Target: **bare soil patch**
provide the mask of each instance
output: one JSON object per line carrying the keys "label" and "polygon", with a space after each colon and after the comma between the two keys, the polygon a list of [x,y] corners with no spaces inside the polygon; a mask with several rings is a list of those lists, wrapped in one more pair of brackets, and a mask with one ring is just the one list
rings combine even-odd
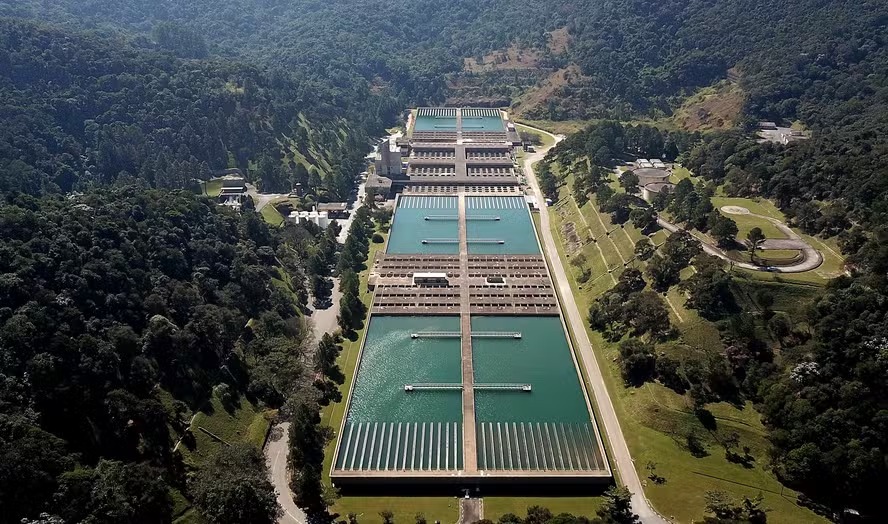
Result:
{"label": "bare soil patch", "polygon": [[680,109],[675,113],[675,121],[681,127],[690,131],[697,131],[732,128],[737,125],[745,98],[744,94],[738,85],[730,82],[723,82],[715,86],[705,88],[688,98]]}

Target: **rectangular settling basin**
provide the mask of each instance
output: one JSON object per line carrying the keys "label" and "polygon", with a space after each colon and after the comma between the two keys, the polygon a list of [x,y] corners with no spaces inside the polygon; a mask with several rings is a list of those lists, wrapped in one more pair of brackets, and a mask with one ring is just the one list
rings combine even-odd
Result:
{"label": "rectangular settling basin", "polygon": [[[454,471],[463,468],[461,391],[457,389],[423,389],[422,384],[443,385],[461,383],[460,338],[414,338],[413,334],[432,331],[445,332],[460,332],[459,317],[424,316],[418,317],[391,317],[375,315],[371,318],[334,464],[334,471],[367,472],[399,471],[403,472],[440,471]],[[405,391],[405,385],[417,385],[413,391]]]}
{"label": "rectangular settling basin", "polygon": [[456,196],[400,196],[395,213],[386,252],[390,254],[455,254],[459,253],[458,232],[458,204]]}
{"label": "rectangular settling basin", "polygon": [[518,317],[472,316],[472,332],[521,332],[521,338],[473,338],[474,379],[476,384],[502,384],[531,385],[531,391],[515,390],[475,389],[476,433],[478,469],[487,471],[508,470],[604,473],[607,469],[600,441],[560,319],[540,316]]}
{"label": "rectangular settling basin", "polygon": [[[492,196],[466,196],[466,207],[468,250],[469,254],[536,254],[540,253],[528,207],[524,197]],[[490,241],[503,241],[502,244]]]}

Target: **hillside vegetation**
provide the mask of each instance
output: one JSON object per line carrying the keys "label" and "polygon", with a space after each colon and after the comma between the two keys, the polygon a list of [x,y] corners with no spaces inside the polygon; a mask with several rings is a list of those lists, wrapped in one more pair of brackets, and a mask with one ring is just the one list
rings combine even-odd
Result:
{"label": "hillside vegetation", "polygon": [[[585,253],[586,233],[570,235],[577,222],[563,231],[579,283],[591,286],[590,324],[606,342],[617,345],[622,379],[632,388],[654,380],[686,398],[692,412],[709,431],[708,403],[725,402],[738,406],[751,401],[761,413],[771,447],[767,456],[741,455],[731,434],[716,433],[715,444],[723,446],[728,461],[740,464],[767,460],[780,480],[804,493],[800,501],[827,515],[852,507],[877,516],[881,510],[877,494],[885,490],[885,373],[886,285],[882,245],[883,225],[868,220],[876,210],[859,201],[859,213],[837,213],[845,220],[860,219],[854,231],[860,238],[853,244],[846,233],[839,238],[843,249],[857,264],[855,274],[811,287],[792,286],[787,279],[765,286],[751,278],[754,274],[729,272],[717,259],[700,254],[699,242],[684,230],[662,239],[651,213],[663,213],[687,228],[706,231],[727,243],[736,243],[737,225],[713,208],[712,199],[719,183],[728,194],[738,192],[735,179],[713,176],[713,167],[726,167],[733,172],[769,156],[798,155],[794,148],[765,146],[733,137],[738,148],[723,156],[728,141],[721,135],[709,135],[701,141],[685,133],[662,134],[654,128],[603,123],[573,135],[554,148],[539,171],[543,189],[562,198],[558,177],[565,178],[578,207],[589,201],[616,226],[612,232],[593,233],[604,267],[594,262],[595,249]],[[686,158],[688,167],[710,182],[681,180],[672,193],[660,193],[650,205],[632,194],[631,176],[624,175],[616,192],[611,174],[616,159],[623,155]],[[821,214],[809,195],[800,190],[799,201],[776,200],[788,210],[796,227],[828,238],[844,228],[831,227],[829,206]],[[692,431],[680,436],[693,456],[707,455],[705,439]],[[652,239],[621,239],[620,229],[632,225]],[[746,178],[764,177],[774,171],[754,163],[757,168]],[[805,221],[797,210],[809,208],[820,214]],[[801,176],[786,176],[802,186],[811,182]],[[747,196],[760,193],[745,186]],[[616,250],[619,260],[607,257]],[[783,161],[786,170],[795,163]],[[759,190],[769,195],[767,184]]]}

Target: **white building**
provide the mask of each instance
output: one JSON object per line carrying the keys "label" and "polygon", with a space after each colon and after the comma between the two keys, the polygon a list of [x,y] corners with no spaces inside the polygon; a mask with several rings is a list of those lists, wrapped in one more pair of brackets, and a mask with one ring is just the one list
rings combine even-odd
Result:
{"label": "white building", "polygon": [[379,144],[377,152],[374,159],[374,163],[377,176],[387,177],[398,176],[402,174],[402,155],[401,148],[397,146],[393,137],[387,137]]}
{"label": "white building", "polygon": [[316,207],[313,207],[312,211],[292,211],[288,217],[289,221],[296,224],[300,223],[309,222],[313,223],[322,229],[326,229],[329,225],[331,221],[328,212],[324,211],[318,212]]}

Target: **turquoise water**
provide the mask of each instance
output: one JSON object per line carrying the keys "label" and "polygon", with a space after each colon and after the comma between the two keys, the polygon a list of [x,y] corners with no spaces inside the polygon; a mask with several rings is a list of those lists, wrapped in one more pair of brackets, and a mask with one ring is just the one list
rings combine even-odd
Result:
{"label": "turquoise water", "polygon": [[601,469],[603,463],[581,385],[559,317],[514,317],[472,316],[472,331],[517,331],[522,333],[521,340],[507,339],[473,338],[474,379],[476,384],[491,383],[531,384],[532,392],[475,390],[476,429],[479,469]]}
{"label": "turquoise water", "polygon": [[[452,196],[402,196],[398,202],[386,251],[391,254],[459,254],[459,243],[433,244],[423,244],[421,240],[440,238],[458,240],[458,207],[457,198]],[[453,217],[453,220],[424,220],[428,217]]]}
{"label": "turquoise water", "polygon": [[406,392],[403,385],[422,382],[461,383],[460,338],[434,339],[412,339],[409,334],[420,331],[460,331],[459,318],[434,316],[409,317],[379,316],[373,315],[370,322],[336,462],[338,469],[459,469],[462,465],[461,394],[460,390]]}
{"label": "turquoise water", "polygon": [[490,116],[468,117],[464,115],[462,117],[462,131],[504,131],[504,128],[502,118],[498,116]]}
{"label": "turquoise water", "polygon": [[468,196],[466,200],[466,216],[500,216],[500,221],[474,220],[467,220],[467,239],[503,239],[505,244],[468,244],[469,254],[540,254],[539,248],[526,202],[523,197],[486,196],[480,197]]}
{"label": "turquoise water", "polygon": [[414,131],[456,131],[457,127],[457,120],[455,117],[433,116],[428,116],[424,115],[415,117]]}

